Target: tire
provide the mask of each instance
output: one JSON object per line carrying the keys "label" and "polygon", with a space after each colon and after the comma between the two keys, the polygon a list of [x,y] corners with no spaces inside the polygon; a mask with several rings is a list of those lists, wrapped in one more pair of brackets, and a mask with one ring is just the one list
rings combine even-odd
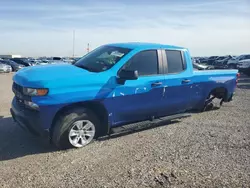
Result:
{"label": "tire", "polygon": [[[207,98],[206,100],[207,100],[211,99],[213,100],[210,100],[212,101],[206,103],[206,101],[203,108],[201,111],[203,111],[201,112],[213,110],[220,109],[223,103],[223,99],[221,99],[215,98],[214,97],[214,96],[210,94]],[[213,98],[215,99],[213,99],[212,98]]]}
{"label": "tire", "polygon": [[[52,131],[52,138],[51,138],[54,145],[60,149],[79,148],[83,147],[87,145],[100,135],[99,131],[100,129],[100,123],[96,115],[91,111],[87,109],[83,108],[74,108],[67,111],[61,115],[60,116],[57,120]],[[78,129],[79,122],[83,122],[82,126],[83,128],[85,127],[84,123],[89,126],[90,124],[92,129],[87,131],[86,132],[93,132],[93,135],[89,136],[89,141],[87,135],[86,135],[85,139],[83,139],[83,135],[81,134],[88,134],[86,133],[82,133],[86,131],[82,130],[75,130]],[[78,139],[74,139],[75,135],[72,134],[79,134],[75,137],[80,137],[78,144],[72,144],[72,142]],[[83,140],[88,140],[86,142]],[[84,144],[80,144],[83,143],[84,141]],[[69,136],[72,135],[71,137]]]}

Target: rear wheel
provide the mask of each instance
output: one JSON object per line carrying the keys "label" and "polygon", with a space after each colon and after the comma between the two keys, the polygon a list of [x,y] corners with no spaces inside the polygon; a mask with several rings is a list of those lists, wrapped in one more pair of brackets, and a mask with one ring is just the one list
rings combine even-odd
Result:
{"label": "rear wheel", "polygon": [[52,134],[52,141],[57,147],[61,149],[76,148],[80,148],[85,146],[92,142],[99,134],[99,121],[95,114],[93,113],[89,110],[82,108],[75,108],[73,109],[68,111],[60,116],[56,122]]}
{"label": "rear wheel", "polygon": [[210,94],[206,100],[203,108],[202,111],[207,111],[211,110],[218,109],[222,106],[224,100],[222,99],[216,98],[214,95]]}

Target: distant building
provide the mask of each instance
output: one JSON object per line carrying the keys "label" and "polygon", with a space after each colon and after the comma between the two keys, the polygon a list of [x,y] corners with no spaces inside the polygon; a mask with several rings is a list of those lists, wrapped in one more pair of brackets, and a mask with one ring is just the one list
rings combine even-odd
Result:
{"label": "distant building", "polygon": [[0,58],[21,58],[21,55],[0,55]]}

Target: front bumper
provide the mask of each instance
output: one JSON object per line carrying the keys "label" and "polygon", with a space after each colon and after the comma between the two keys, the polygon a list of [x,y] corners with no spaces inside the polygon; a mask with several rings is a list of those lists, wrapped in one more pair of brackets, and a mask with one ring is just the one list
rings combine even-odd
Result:
{"label": "front bumper", "polygon": [[10,71],[10,70],[6,68],[7,69],[0,69],[0,72],[5,73],[11,72]]}
{"label": "front bumper", "polygon": [[25,130],[26,130],[34,135],[44,137],[49,137],[49,131],[43,128],[40,123],[40,118],[39,111],[37,111],[31,110],[19,105],[17,101],[16,97],[15,97],[12,102],[11,108],[10,111],[13,118],[15,122],[17,122],[18,125]]}

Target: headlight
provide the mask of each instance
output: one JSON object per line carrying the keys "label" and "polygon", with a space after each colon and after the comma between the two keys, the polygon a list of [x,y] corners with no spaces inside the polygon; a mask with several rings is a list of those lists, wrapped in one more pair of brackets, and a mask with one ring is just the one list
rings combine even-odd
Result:
{"label": "headlight", "polygon": [[33,96],[44,96],[48,94],[48,89],[39,89],[27,88],[23,88],[23,91],[24,95]]}

